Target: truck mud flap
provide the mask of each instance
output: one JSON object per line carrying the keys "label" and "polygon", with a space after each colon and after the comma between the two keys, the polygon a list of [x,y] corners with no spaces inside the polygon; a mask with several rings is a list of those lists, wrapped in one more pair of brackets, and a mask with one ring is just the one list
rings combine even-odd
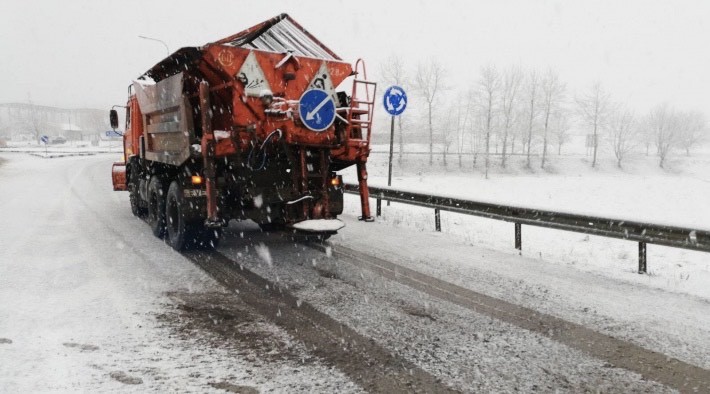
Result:
{"label": "truck mud flap", "polygon": [[126,179],[126,167],[125,163],[121,162],[115,162],[112,166],[112,175],[113,191],[123,191],[127,190]]}

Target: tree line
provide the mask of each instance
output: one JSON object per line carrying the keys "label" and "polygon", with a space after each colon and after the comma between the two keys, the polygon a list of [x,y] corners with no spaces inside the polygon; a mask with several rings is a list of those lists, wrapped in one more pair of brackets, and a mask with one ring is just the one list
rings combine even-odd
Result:
{"label": "tree line", "polygon": [[441,145],[444,165],[453,157],[463,167],[462,155],[472,153],[474,167],[482,157],[486,179],[495,156],[501,167],[506,168],[511,154],[524,155],[527,167],[533,167],[533,157],[540,157],[539,165],[542,169],[549,163],[550,149],[555,149],[560,155],[564,145],[569,142],[572,124],[587,134],[587,145],[590,151],[592,168],[598,165],[600,148],[605,145],[613,154],[619,168],[631,152],[644,148],[648,156],[654,147],[659,166],[663,168],[670,153],[677,149],[690,155],[691,149],[707,139],[709,133],[704,113],[694,110],[677,110],[666,103],[660,104],[643,114],[637,113],[624,103],[616,102],[599,81],[583,92],[571,93],[555,70],[524,70],[520,65],[502,68],[492,65],[481,67],[474,81],[465,86],[450,87],[446,68],[435,60],[421,62],[410,74],[401,58],[393,55],[381,64],[380,72],[383,82],[404,87],[414,93],[413,99],[422,104],[420,112],[421,120],[416,121],[410,112],[397,117],[397,124],[400,161],[404,146],[404,130],[409,124],[426,130],[428,135],[429,163],[433,163],[434,145]]}

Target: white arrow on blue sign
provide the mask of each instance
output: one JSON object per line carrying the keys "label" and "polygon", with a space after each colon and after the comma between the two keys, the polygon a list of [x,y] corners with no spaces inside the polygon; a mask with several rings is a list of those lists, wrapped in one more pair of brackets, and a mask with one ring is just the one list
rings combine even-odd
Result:
{"label": "white arrow on blue sign", "polygon": [[309,89],[303,94],[299,100],[299,112],[301,120],[308,129],[319,132],[323,131],[330,127],[334,122],[336,113],[335,104],[332,98],[326,91],[319,89]]}
{"label": "white arrow on blue sign", "polygon": [[41,135],[41,139],[40,137],[42,143],[47,144],[49,141],[49,137],[45,135],[43,135],[42,137]]}
{"label": "white arrow on blue sign", "polygon": [[397,86],[391,86],[385,91],[383,99],[384,105],[386,110],[389,114],[394,116],[399,115],[405,111],[407,104],[407,97],[405,91],[401,87]]}

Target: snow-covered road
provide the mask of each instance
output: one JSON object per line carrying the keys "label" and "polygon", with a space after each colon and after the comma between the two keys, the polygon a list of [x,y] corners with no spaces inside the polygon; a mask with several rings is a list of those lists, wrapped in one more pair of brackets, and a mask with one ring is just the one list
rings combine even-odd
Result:
{"label": "snow-covered road", "polygon": [[[306,365],[286,358],[265,361],[259,351],[252,346],[219,348],[194,335],[177,336],[171,326],[176,314],[174,305],[188,302],[199,305],[204,294],[223,294],[223,288],[185,258],[151,235],[147,226],[131,215],[126,194],[111,191],[110,164],[115,157],[106,155],[82,158],[43,159],[19,154],[7,154],[0,168],[0,211],[2,215],[0,222],[0,392],[86,391],[90,392],[119,390],[139,384],[135,390],[221,392],[217,387],[243,386],[294,391],[310,391],[316,383],[325,390],[353,386],[343,375],[314,360]],[[244,327],[266,334],[266,342],[283,342],[286,337],[275,325],[246,317]],[[306,353],[296,345],[291,353]]]}
{"label": "snow-covered road", "polygon": [[[362,380],[308,348],[278,322],[282,310],[256,311],[241,295],[230,292],[194,264],[151,235],[147,225],[131,215],[126,193],[112,192],[109,173],[112,156],[45,159],[17,154],[3,154],[0,166],[0,331],[0,392],[137,390],[142,391],[277,391],[360,392]],[[275,234],[263,234],[253,223],[231,223],[219,252],[288,291],[300,300],[435,378],[445,387],[468,392],[556,391],[673,392],[670,388],[537,333],[426,294]],[[347,227],[331,240],[333,245],[352,248],[459,286],[562,319],[703,368],[710,369],[710,304],[706,298],[666,290],[652,282],[663,278],[614,277],[583,271],[573,265],[562,265],[471,245],[448,235],[399,227],[386,222],[364,223],[344,214]]]}

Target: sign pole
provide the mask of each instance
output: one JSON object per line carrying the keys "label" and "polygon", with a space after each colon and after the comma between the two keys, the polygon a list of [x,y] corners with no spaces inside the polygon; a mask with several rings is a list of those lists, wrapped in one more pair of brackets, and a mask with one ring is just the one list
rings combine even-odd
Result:
{"label": "sign pole", "polygon": [[48,155],[48,148],[47,146],[49,141],[49,137],[45,135],[44,135],[40,137],[40,141],[45,145],[45,157],[49,156]]}
{"label": "sign pole", "polygon": [[[390,144],[389,149],[388,178],[388,187],[391,186],[392,180],[393,143],[394,137],[395,117],[400,115],[405,109],[407,105],[407,97],[405,92],[400,86],[390,86],[385,92],[383,98],[383,102],[385,109],[391,116]],[[379,209],[381,201],[378,197],[377,201]],[[390,200],[387,201],[387,206],[390,206]],[[378,217],[379,215],[379,210],[378,208]]]}
{"label": "sign pole", "polygon": [[[392,172],[393,150],[393,143],[394,133],[395,121],[395,117],[393,114],[391,117],[391,129],[390,138],[389,155],[388,178],[388,186],[391,186],[392,176]],[[387,201],[387,206],[390,206],[390,200]]]}

